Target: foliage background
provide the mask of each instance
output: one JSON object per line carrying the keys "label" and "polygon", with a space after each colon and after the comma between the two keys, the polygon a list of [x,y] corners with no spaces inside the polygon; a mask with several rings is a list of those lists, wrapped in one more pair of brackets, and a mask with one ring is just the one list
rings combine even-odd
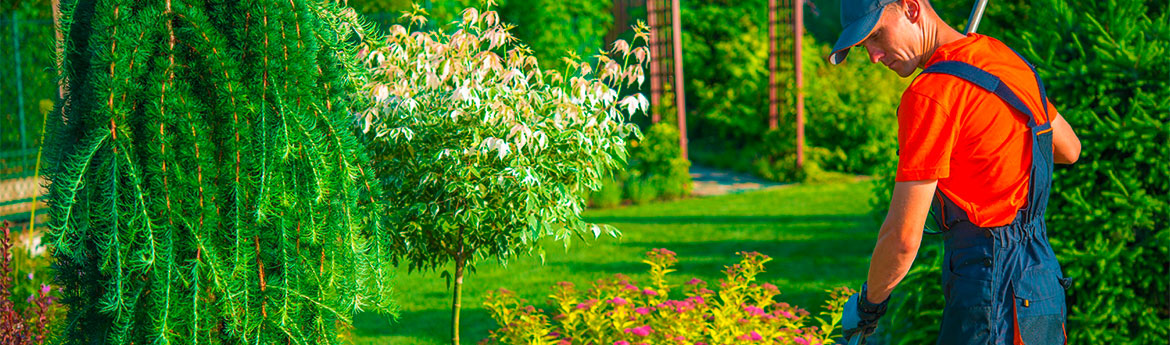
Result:
{"label": "foliage background", "polygon": [[[43,124],[43,115],[51,110],[57,94],[57,84],[51,69],[54,65],[54,34],[48,0],[6,2],[0,6],[0,56],[0,107],[0,152],[21,149],[21,127],[18,96],[23,100],[25,138],[27,147],[34,149],[40,145],[40,135]],[[22,171],[28,165],[23,161],[18,162],[11,158],[28,158],[24,157],[5,157],[0,153],[0,174],[33,173]],[[16,47],[13,40],[18,40],[21,77],[19,81],[23,90],[18,94],[16,67]],[[13,21],[14,15],[16,19],[15,26]]]}
{"label": "foliage background", "polygon": [[[752,173],[772,180],[787,181],[816,179],[820,169],[858,174],[870,174],[874,165],[894,157],[897,100],[909,81],[886,71],[882,66],[865,63],[863,51],[855,52],[851,63],[834,66],[824,60],[837,33],[816,35],[829,29],[840,31],[840,25],[826,18],[838,18],[836,13],[823,10],[822,0],[805,6],[806,33],[803,42],[806,151],[814,171],[796,171],[793,156],[795,152],[792,69],[792,59],[779,59],[780,107],[778,132],[770,134],[767,127],[768,115],[768,41],[767,2],[763,0],[745,1],[713,1],[687,4],[683,9],[684,33],[683,37],[688,109],[688,131],[691,138],[692,158],[696,163]],[[778,47],[791,51],[792,37],[790,30],[778,30]]]}

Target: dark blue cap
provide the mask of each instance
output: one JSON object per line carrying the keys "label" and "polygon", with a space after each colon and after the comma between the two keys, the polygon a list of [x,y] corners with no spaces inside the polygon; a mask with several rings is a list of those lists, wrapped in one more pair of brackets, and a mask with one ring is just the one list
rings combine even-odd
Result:
{"label": "dark blue cap", "polygon": [[869,36],[882,15],[883,9],[889,4],[899,0],[841,0],[841,22],[844,29],[834,46],[833,51],[828,60],[833,64],[838,64],[844,61],[851,47],[856,45]]}

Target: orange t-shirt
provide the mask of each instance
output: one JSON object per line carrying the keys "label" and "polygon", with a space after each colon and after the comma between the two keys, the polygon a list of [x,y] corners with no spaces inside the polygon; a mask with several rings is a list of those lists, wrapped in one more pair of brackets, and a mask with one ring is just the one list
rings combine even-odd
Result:
{"label": "orange t-shirt", "polygon": [[[899,158],[896,181],[938,180],[938,188],[967,213],[973,224],[984,227],[1002,226],[1012,222],[1018,210],[1026,205],[1031,159],[1031,136],[1023,114],[1013,109],[994,94],[955,76],[939,74],[920,74],[903,94],[898,111]],[[964,38],[939,47],[926,63],[927,67],[939,61],[950,60],[965,62],[997,76],[1015,92],[1036,117],[1037,125],[1048,122],[1042,106],[1036,78],[1031,69],[1008,47],[994,38],[977,34],[972,34]],[[1049,117],[1056,117],[1056,110],[1049,101]]]}

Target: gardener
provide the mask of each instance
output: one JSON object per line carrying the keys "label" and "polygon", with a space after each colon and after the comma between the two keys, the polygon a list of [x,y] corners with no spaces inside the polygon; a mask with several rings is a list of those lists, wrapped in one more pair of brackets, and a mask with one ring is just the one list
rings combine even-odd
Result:
{"label": "gardener", "polygon": [[1080,144],[1072,129],[1046,98],[1043,86],[1033,67],[1000,41],[980,34],[963,35],[943,22],[927,0],[841,0],[843,31],[829,59],[834,65],[843,61],[852,46],[864,46],[871,62],[882,64],[905,78],[921,67],[923,71],[902,95],[898,111],[899,159],[891,204],[873,252],[867,281],[845,306],[844,314],[847,339],[871,335],[884,312],[892,290],[905,276],[919,248],[928,213],[932,210],[945,242],[942,288],[945,298],[938,344],[1065,344],[1064,324],[1066,319],[1065,290],[1068,285],[1047,238],[1044,215],[1049,197],[1053,163],[1072,164],[1079,156]]}

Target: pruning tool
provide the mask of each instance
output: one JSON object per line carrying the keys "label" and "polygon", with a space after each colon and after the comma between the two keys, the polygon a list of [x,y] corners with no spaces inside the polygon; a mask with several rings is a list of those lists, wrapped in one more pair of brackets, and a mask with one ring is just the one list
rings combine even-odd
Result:
{"label": "pruning tool", "polygon": [[977,0],[976,4],[975,4],[969,17],[968,24],[966,30],[966,34],[975,33],[980,23],[982,17],[986,8],[988,0]]}

